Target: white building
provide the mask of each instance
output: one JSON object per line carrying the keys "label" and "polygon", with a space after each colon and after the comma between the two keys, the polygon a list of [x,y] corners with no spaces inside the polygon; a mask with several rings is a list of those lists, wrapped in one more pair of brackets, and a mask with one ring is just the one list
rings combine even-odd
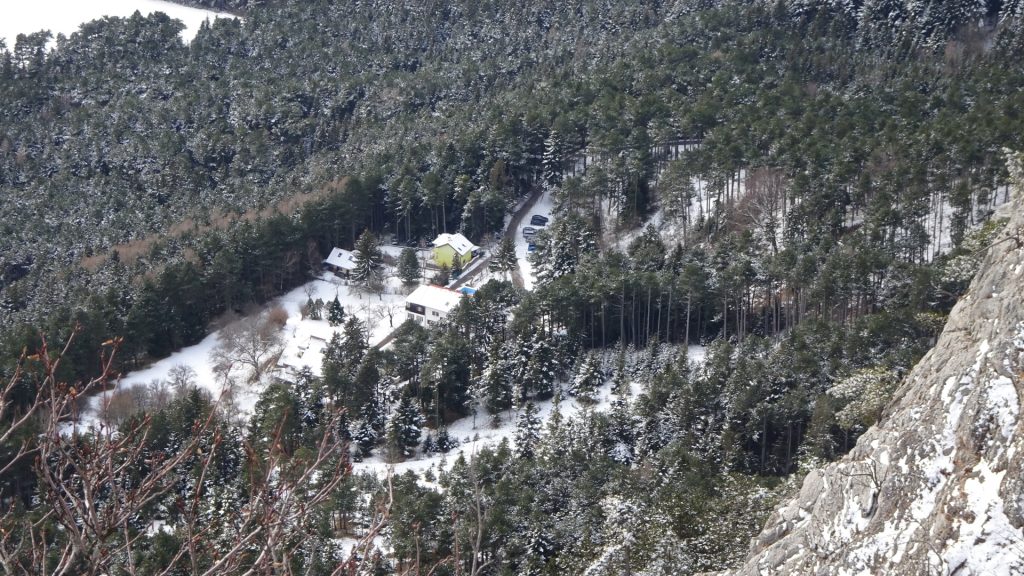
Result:
{"label": "white building", "polygon": [[354,253],[340,248],[334,248],[328,258],[323,261],[324,268],[332,272],[338,277],[348,278],[350,274],[356,267]]}
{"label": "white building", "polygon": [[435,323],[446,317],[449,313],[459,302],[464,295],[460,292],[446,288],[430,285],[425,285],[419,287],[406,298],[406,304],[407,318],[421,324],[430,325]]}

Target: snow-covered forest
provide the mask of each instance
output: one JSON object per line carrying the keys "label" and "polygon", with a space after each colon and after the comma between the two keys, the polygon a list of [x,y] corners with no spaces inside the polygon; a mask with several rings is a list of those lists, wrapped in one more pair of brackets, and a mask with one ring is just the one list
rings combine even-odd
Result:
{"label": "snow-covered forest", "polygon": [[[31,34],[0,48],[0,561],[7,573],[157,574],[200,573],[409,574],[686,574],[726,568],[738,561],[772,505],[810,468],[842,456],[882,412],[901,379],[930,345],[976,269],[1008,193],[1004,150],[1024,148],[1024,27],[1021,2],[736,2],[726,1],[420,2],[195,0],[190,5],[239,15],[202,24],[191,41],[181,38],[181,24],[161,15],[94,20],[66,38]],[[428,275],[396,245],[426,246],[441,232],[460,232],[492,254],[476,291],[435,326],[403,321],[403,294],[422,282],[447,283],[451,269]],[[336,246],[354,251],[360,267],[342,286],[321,275],[321,262]],[[527,240],[509,218],[523,204],[550,218]],[[108,410],[98,418],[93,406],[104,388]]]}

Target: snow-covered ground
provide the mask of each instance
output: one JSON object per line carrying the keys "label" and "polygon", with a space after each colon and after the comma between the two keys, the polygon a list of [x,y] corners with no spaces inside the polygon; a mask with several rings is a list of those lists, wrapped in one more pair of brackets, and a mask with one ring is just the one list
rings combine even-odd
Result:
{"label": "snow-covered ground", "polygon": [[235,17],[228,14],[185,6],[162,0],[36,0],[32,2],[17,2],[10,0],[4,3],[0,20],[0,39],[4,40],[8,49],[13,49],[18,34],[26,34],[49,29],[55,38],[59,33],[69,36],[78,30],[81,24],[107,16],[118,17],[130,17],[136,10],[145,15],[155,12],[163,12],[172,18],[181,20],[186,27],[182,34],[183,39],[187,42],[193,39],[203,21],[220,17]]}
{"label": "snow-covered ground", "polygon": [[[316,374],[320,374],[323,347],[339,327],[331,327],[327,321],[302,318],[300,308],[311,298],[330,302],[337,296],[347,316],[354,315],[363,321],[368,331],[368,343],[374,346],[404,321],[404,307],[405,291],[396,278],[389,277],[385,293],[380,295],[363,293],[327,272],[321,277],[293,290],[269,303],[266,308],[282,307],[288,314],[287,322],[282,329],[283,347],[278,365],[280,373],[307,366]],[[116,389],[123,389],[170,379],[170,372],[176,366],[187,366],[195,370],[195,384],[211,393],[214,398],[220,397],[223,389],[223,381],[214,370],[211,353],[217,345],[221,330],[210,334],[199,343],[185,348],[153,364],[147,368],[130,373],[121,378]],[[251,413],[262,389],[261,385],[255,384],[232,390],[232,402],[240,414]],[[110,394],[106,392],[93,397],[80,410],[80,425],[88,426],[95,422]]]}
{"label": "snow-covered ground", "polygon": [[326,303],[330,302],[337,296],[347,316],[354,314],[362,321],[367,329],[369,345],[374,346],[405,321],[404,302],[407,293],[397,278],[389,277],[384,295],[361,293],[354,285],[346,283],[330,274],[324,274],[321,278],[296,289],[277,299],[274,303],[282,306],[290,316],[284,328],[285,347],[278,364],[282,369],[309,367],[314,374],[320,375],[323,356],[323,347],[336,331],[341,331],[341,326],[331,327],[326,319],[314,320],[301,317],[300,308],[310,299],[321,299]]}

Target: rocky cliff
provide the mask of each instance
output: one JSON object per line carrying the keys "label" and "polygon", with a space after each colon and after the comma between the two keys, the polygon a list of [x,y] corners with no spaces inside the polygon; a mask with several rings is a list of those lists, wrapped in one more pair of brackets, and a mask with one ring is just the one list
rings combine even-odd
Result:
{"label": "rocky cliff", "polygon": [[798,495],[774,513],[759,536],[752,541],[749,557],[734,575],[789,574],[1024,575],[1024,427],[1021,423],[1021,406],[1024,395],[1024,199],[1020,162],[1015,160],[1013,200],[998,215],[1010,220],[988,251],[970,289],[953,310],[937,344],[912,371],[878,424],[865,433],[847,457],[807,476]]}

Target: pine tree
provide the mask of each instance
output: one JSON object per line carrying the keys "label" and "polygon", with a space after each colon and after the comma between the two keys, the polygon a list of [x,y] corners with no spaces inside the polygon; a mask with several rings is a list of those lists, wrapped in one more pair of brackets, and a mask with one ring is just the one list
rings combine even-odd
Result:
{"label": "pine tree", "polygon": [[459,444],[458,440],[451,437],[446,426],[441,426],[438,430],[435,445],[437,451],[441,453],[446,453],[457,447]]}
{"label": "pine tree", "polygon": [[423,441],[421,448],[423,454],[431,454],[437,452],[437,446],[436,441],[432,433],[426,436]]}
{"label": "pine tree", "polygon": [[405,284],[410,285],[416,284],[420,279],[421,274],[419,261],[414,250],[410,248],[406,248],[402,250],[399,260],[397,273],[399,277]]}
{"label": "pine tree", "polygon": [[595,234],[590,224],[579,215],[569,214],[557,220],[535,239],[536,248],[529,258],[534,267],[538,282],[544,284],[560,277],[574,272],[585,254],[595,252],[597,247]]}
{"label": "pine tree", "polygon": [[430,283],[437,286],[445,286],[451,281],[451,269],[446,265],[442,265],[438,271],[431,278]]}
{"label": "pine tree", "polygon": [[422,418],[420,412],[408,396],[403,396],[389,422],[388,429],[388,436],[389,444],[394,454],[400,454],[404,456],[411,456],[411,450],[419,444],[421,433]]}
{"label": "pine tree", "polygon": [[362,457],[367,457],[371,455],[377,441],[378,435],[372,423],[366,419],[362,419],[357,424],[351,435],[353,440],[359,448],[359,452]]}
{"label": "pine tree", "polygon": [[620,344],[617,355],[615,369],[613,379],[612,392],[619,396],[629,393],[629,383],[626,372],[626,359],[625,348]]}
{"label": "pine tree", "polygon": [[485,407],[489,414],[494,415],[510,408],[512,404],[512,384],[506,376],[506,368],[499,343],[495,341],[492,352],[488,358],[482,377],[481,384]]}
{"label": "pine tree", "polygon": [[338,332],[334,332],[324,349],[321,373],[324,388],[331,398],[337,401],[342,401],[349,396],[352,383],[352,378],[344,355],[342,338]]}
{"label": "pine tree", "polygon": [[368,231],[364,231],[356,243],[354,254],[355,268],[352,272],[353,279],[363,283],[368,283],[377,277],[382,264],[383,258],[376,237]]}
{"label": "pine tree", "polygon": [[544,143],[544,153],[542,161],[544,174],[544,181],[549,186],[556,186],[561,183],[564,158],[564,146],[561,138],[556,130],[552,130]]}
{"label": "pine tree", "polygon": [[343,331],[343,343],[341,349],[341,355],[352,376],[354,376],[359,365],[362,361],[368,348],[368,344],[366,340],[366,332],[362,321],[354,316],[350,316],[346,322]]}
{"label": "pine tree", "polygon": [[358,365],[355,375],[352,391],[348,398],[344,398],[346,406],[353,410],[359,410],[367,403],[373,401],[377,394],[381,378],[379,367],[382,362],[378,351],[372,349]]}
{"label": "pine tree", "polygon": [[597,389],[603,382],[603,375],[601,371],[600,364],[595,354],[591,352],[585,355],[577,370],[570,388],[570,392],[585,402],[592,402]]}
{"label": "pine tree", "polygon": [[507,273],[517,268],[518,262],[515,250],[515,246],[512,237],[505,236],[492,256],[490,267],[495,270]]}
{"label": "pine tree", "polygon": [[517,456],[528,459],[533,457],[538,442],[540,438],[541,423],[538,414],[538,410],[532,402],[528,402],[519,417],[517,424],[515,435],[515,448]]}
{"label": "pine tree", "polygon": [[340,326],[344,321],[345,315],[344,310],[337,295],[327,306],[327,318],[330,326]]}
{"label": "pine tree", "polygon": [[532,393],[538,399],[546,399],[551,397],[554,393],[554,388],[555,384],[552,372],[552,363],[547,355],[538,351],[531,355],[527,364],[526,375],[526,381],[527,391]]}

